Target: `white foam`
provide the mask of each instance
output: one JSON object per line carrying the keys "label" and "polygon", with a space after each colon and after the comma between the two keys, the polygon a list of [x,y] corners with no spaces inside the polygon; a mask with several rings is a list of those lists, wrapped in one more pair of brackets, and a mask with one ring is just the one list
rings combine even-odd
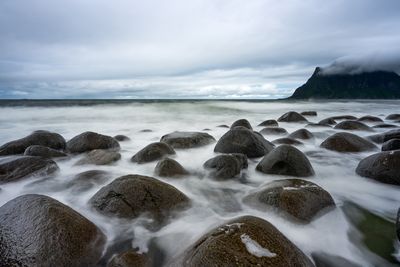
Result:
{"label": "white foam", "polygon": [[266,248],[262,247],[258,242],[252,239],[246,234],[242,234],[240,237],[242,242],[246,247],[247,251],[251,254],[257,257],[269,257],[269,258],[278,256],[277,255],[277,254],[272,252]]}

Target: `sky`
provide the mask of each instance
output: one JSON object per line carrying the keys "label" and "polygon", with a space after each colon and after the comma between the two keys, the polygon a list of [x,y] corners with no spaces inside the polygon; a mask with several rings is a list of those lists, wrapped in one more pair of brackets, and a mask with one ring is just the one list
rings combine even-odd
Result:
{"label": "sky", "polygon": [[0,98],[46,99],[71,98],[235,98],[280,98],[287,97],[310,77],[316,66],[335,66],[335,72],[352,68],[371,70],[377,68],[400,70],[400,0],[394,0],[287,0],[283,1],[269,0],[172,0],[166,1],[102,0],[0,0]]}

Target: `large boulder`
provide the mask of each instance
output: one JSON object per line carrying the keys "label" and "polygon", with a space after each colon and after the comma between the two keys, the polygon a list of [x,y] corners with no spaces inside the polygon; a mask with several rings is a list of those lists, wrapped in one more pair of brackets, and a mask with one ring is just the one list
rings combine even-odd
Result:
{"label": "large boulder", "polygon": [[240,119],[236,121],[231,125],[230,129],[231,128],[233,128],[239,126],[247,128],[251,130],[252,130],[252,127],[250,123],[247,119]]}
{"label": "large boulder", "polygon": [[180,163],[172,159],[168,158],[164,158],[158,162],[155,168],[155,174],[162,177],[178,177],[184,175],[188,175],[189,173]]}
{"label": "large boulder", "polygon": [[377,125],[372,126],[372,128],[397,128],[398,126],[393,124],[381,123],[379,124],[375,124]]}
{"label": "large boulder", "polygon": [[109,184],[101,188],[89,201],[92,206],[101,214],[115,216],[121,218],[125,218],[132,219],[146,213],[158,222],[162,222],[169,217],[174,210],[188,206],[189,198],[173,186],[151,177],[138,175],[127,175],[118,178]]}
{"label": "large boulder", "polygon": [[326,149],[339,152],[360,152],[376,150],[378,148],[373,143],[363,138],[351,133],[341,132],[330,136],[322,142],[320,146]]}
{"label": "large boulder", "polygon": [[400,139],[392,139],[382,144],[382,146],[381,150],[383,151],[400,150]]}
{"label": "large boulder", "polygon": [[114,139],[120,142],[129,141],[130,139],[130,138],[124,135],[117,135],[113,137]]}
{"label": "large boulder", "polygon": [[368,136],[368,140],[369,139],[376,143],[383,143],[390,140],[395,139],[400,139],[400,129],[395,129],[383,133],[370,136]]}
{"label": "large boulder", "polygon": [[93,132],[88,131],[78,135],[73,138],[67,142],[67,150],[72,153],[81,153],[86,152],[97,149],[112,149],[119,150],[120,146],[117,140],[116,141],[113,137],[100,134]]}
{"label": "large boulder", "polygon": [[29,176],[43,176],[51,174],[55,172],[59,169],[57,164],[52,160],[39,157],[25,156],[21,156],[16,158],[7,158],[0,160],[0,184],[5,183],[17,181],[21,179],[25,178]]}
{"label": "large boulder", "polygon": [[304,143],[302,142],[292,138],[279,138],[277,139],[272,141],[273,144],[278,144],[278,145],[282,144],[293,145],[301,145]]}
{"label": "large boulder", "polygon": [[385,119],[388,120],[400,120],[400,114],[392,114],[388,115]]}
{"label": "large boulder", "polygon": [[78,174],[71,179],[66,185],[66,187],[76,192],[81,192],[86,191],[94,187],[94,186],[98,186],[106,182],[111,176],[108,172],[100,170],[90,170]]}
{"label": "large boulder", "polygon": [[393,151],[389,151],[377,153],[367,157],[360,161],[356,169],[356,173],[361,176],[373,179],[383,183],[391,184],[396,185],[400,185],[400,150]]}
{"label": "large boulder", "polygon": [[112,259],[107,265],[107,267],[152,267],[153,265],[152,261],[151,260],[148,256],[147,254],[140,254],[134,250],[132,249],[131,249],[115,256]]}
{"label": "large boulder", "polygon": [[286,175],[288,176],[305,177],[313,176],[315,174],[313,168],[311,164],[307,158],[301,151],[294,147],[290,145],[281,145],[274,149],[265,156],[259,163],[255,169],[259,171],[267,174]]}
{"label": "large boulder", "polygon": [[69,207],[47,196],[30,194],[18,197],[8,202],[0,208],[0,266],[58,266],[62,267],[77,266],[95,266],[99,260],[102,254],[106,239],[103,233],[91,222],[80,214]]}
{"label": "large boulder", "polygon": [[263,135],[287,135],[288,133],[286,129],[279,127],[268,127],[264,128],[259,132]]}
{"label": "large boulder", "polygon": [[287,179],[283,180],[277,180],[267,184],[266,186],[246,196],[243,201],[247,204],[261,210],[267,210],[272,207],[284,212],[286,214],[301,222],[306,223],[310,222],[314,217],[325,209],[334,207],[335,205],[334,201],[329,193],[319,186],[311,182],[300,179]]}
{"label": "large boulder", "polygon": [[96,149],[87,153],[84,158],[83,158],[76,163],[78,165],[88,164],[101,165],[107,165],[115,162],[121,159],[121,155],[119,152],[112,150]]}
{"label": "large boulder", "polygon": [[365,115],[367,116],[359,117],[361,118],[357,119],[357,121],[364,122],[373,122],[371,123],[379,122],[383,122],[383,120],[381,118],[369,115]]}
{"label": "large boulder", "polygon": [[172,155],[176,153],[175,152],[174,150],[171,146],[166,143],[162,142],[156,142],[148,145],[135,154],[131,159],[132,162],[141,163],[145,163],[158,160],[168,155]]}
{"label": "large boulder", "polygon": [[47,147],[39,145],[33,145],[31,146],[30,146],[24,151],[24,155],[29,156],[37,156],[45,158],[50,158],[65,157],[69,156],[67,154],[61,151]]}
{"label": "large boulder", "polygon": [[160,141],[168,144],[172,147],[178,149],[182,149],[198,147],[210,144],[215,142],[215,138],[209,134],[208,133],[198,132],[181,132],[177,131],[163,136],[162,137]]}
{"label": "large boulder", "polygon": [[311,255],[315,263],[316,267],[362,267],[362,266],[347,259],[337,255],[334,255],[322,252],[313,252]]}
{"label": "large boulder", "polygon": [[306,116],[317,116],[317,112],[315,111],[304,111],[300,113],[301,115]]}
{"label": "large boulder", "polygon": [[346,130],[363,131],[373,131],[373,129],[367,125],[361,122],[353,120],[346,120],[348,121],[343,121],[334,126],[334,129]]}
{"label": "large boulder", "polygon": [[277,121],[272,119],[268,120],[266,120],[259,124],[258,126],[271,127],[278,127],[279,125]]}
{"label": "large boulder", "polygon": [[19,154],[23,154],[28,147],[32,145],[39,145],[55,149],[64,149],[66,145],[65,139],[60,135],[56,133],[40,130],[38,130],[23,138],[9,142],[5,144],[0,147],[0,156],[9,155]]}
{"label": "large boulder", "polygon": [[290,138],[297,139],[301,139],[305,140],[314,138],[314,136],[311,132],[306,129],[300,129],[291,133],[288,137]]}
{"label": "large boulder", "polygon": [[325,119],[324,119],[318,122],[318,124],[326,125],[325,124],[331,125],[335,125],[338,123],[332,118],[327,118]]}
{"label": "large boulder", "polygon": [[274,145],[265,139],[262,135],[258,133],[243,127],[236,127],[230,130],[221,137],[214,148],[214,152],[225,153],[239,153],[247,155],[247,157],[252,158],[261,157],[263,156],[273,149]]}
{"label": "large boulder", "polygon": [[298,267],[309,267],[314,266],[307,256],[270,223],[260,218],[251,216],[243,216],[227,222],[215,228],[203,236],[178,258],[167,266],[199,267],[208,266],[254,266],[277,267],[297,266]]}
{"label": "large boulder", "polygon": [[284,114],[280,117],[279,117],[277,121],[280,122],[308,122],[306,118],[302,115],[296,112],[292,111],[291,111]]}
{"label": "large boulder", "polygon": [[243,154],[235,153],[237,154],[229,154],[219,155],[206,161],[203,166],[208,169],[212,169],[212,172],[210,174],[212,177],[218,180],[223,180],[230,179],[236,177],[240,174],[241,170],[248,167],[247,156]]}

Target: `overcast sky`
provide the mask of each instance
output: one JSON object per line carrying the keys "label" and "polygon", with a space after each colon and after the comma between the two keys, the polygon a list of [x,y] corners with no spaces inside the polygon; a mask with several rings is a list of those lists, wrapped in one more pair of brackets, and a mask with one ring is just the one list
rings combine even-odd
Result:
{"label": "overcast sky", "polygon": [[400,0],[288,0],[284,1],[268,0],[157,0],[0,0],[0,98],[278,98],[288,96],[310,76],[316,66],[326,66],[335,61],[344,64],[348,62],[375,66],[389,61],[388,66],[396,65],[400,60]]}

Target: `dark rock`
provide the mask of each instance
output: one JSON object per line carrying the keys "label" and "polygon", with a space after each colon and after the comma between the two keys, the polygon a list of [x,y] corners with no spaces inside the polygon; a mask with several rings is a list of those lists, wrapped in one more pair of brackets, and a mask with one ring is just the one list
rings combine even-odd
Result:
{"label": "dark rock", "polygon": [[373,143],[363,138],[351,133],[341,132],[330,136],[324,141],[322,142],[320,146],[327,149],[339,152],[360,152],[376,150],[377,148]]}
{"label": "dark rock", "polygon": [[397,125],[382,123],[383,124],[378,124],[371,127],[373,128],[395,128],[399,127]]}
{"label": "dark rock", "polygon": [[288,134],[287,130],[283,128],[279,127],[266,127],[261,130],[260,133],[264,135],[284,135]]}
{"label": "dark rock", "polygon": [[220,180],[224,180],[233,178],[238,176],[243,168],[248,168],[247,156],[243,154],[235,153],[237,154],[229,154],[219,155],[213,158],[206,161],[203,166],[209,169],[213,169],[210,175],[214,178]]}
{"label": "dark rock", "polygon": [[153,130],[149,129],[143,129],[138,132],[146,133],[153,132]]}
{"label": "dark rock", "polygon": [[61,151],[50,148],[43,146],[37,145],[34,145],[30,146],[25,150],[24,155],[29,156],[38,156],[44,158],[51,158],[61,157],[65,157],[69,156],[65,153]]}
{"label": "dark rock", "polygon": [[97,149],[114,149],[119,150],[120,147],[118,142],[110,136],[103,135],[93,132],[84,132],[84,133],[77,135],[67,142],[67,150],[72,153],[81,153],[86,152]]}
{"label": "dark rock", "polygon": [[358,121],[348,120],[349,121],[345,121],[341,122],[334,126],[334,129],[348,130],[367,131],[373,131],[373,129],[367,125],[363,123]]}
{"label": "dark rock", "polygon": [[225,153],[239,153],[247,155],[250,158],[254,158],[263,156],[267,153],[273,149],[274,145],[266,140],[262,135],[258,133],[243,127],[236,127],[230,130],[221,137],[214,148],[214,152]]}
{"label": "dark rock", "polygon": [[321,127],[330,128],[333,127],[329,124],[313,123],[309,123],[304,127],[308,128]]}
{"label": "dark rock", "polygon": [[239,126],[247,128],[251,130],[252,130],[252,127],[249,121],[245,119],[240,119],[236,121],[232,124],[230,128],[233,128]]}
{"label": "dark rock", "polygon": [[300,129],[295,131],[288,136],[290,138],[297,139],[301,139],[305,140],[314,138],[314,136],[311,132],[306,129]]}
{"label": "dark rock", "polygon": [[168,144],[174,148],[178,149],[182,149],[198,147],[210,144],[215,142],[215,138],[211,136],[211,135],[207,133],[197,132],[181,132],[177,131],[163,136],[162,137],[160,141]]}
{"label": "dark rock", "polygon": [[266,120],[259,124],[258,126],[271,127],[278,127],[279,125],[277,121],[275,120],[269,119],[271,120]]}
{"label": "dark rock", "polygon": [[318,124],[324,124],[322,125],[326,124],[331,125],[335,125],[338,123],[332,118],[327,118],[325,119],[324,119],[318,122]]}
{"label": "dark rock", "polygon": [[300,114],[296,112],[292,111],[291,111],[282,115],[277,121],[280,122],[308,122],[306,118]]}
{"label": "dark rock", "polygon": [[132,219],[146,213],[158,222],[162,222],[170,216],[173,211],[187,206],[189,202],[188,197],[171,185],[160,181],[154,178],[140,175],[128,175],[117,178],[109,184],[103,187],[90,199],[90,203],[100,214],[116,216],[116,217]]}
{"label": "dark rock", "polygon": [[134,155],[131,159],[132,162],[140,163],[144,163],[153,161],[158,160],[168,155],[176,154],[173,148],[168,144],[163,142],[156,142],[148,145]]}
{"label": "dark rock", "polygon": [[281,145],[274,149],[265,156],[256,167],[257,170],[264,173],[269,174],[284,175],[300,177],[306,177],[313,176],[314,172],[313,168],[311,164],[307,158],[301,151],[294,147],[289,145]]}
{"label": "dark rock", "polygon": [[0,247],[0,261],[2,266],[94,266],[99,260],[102,254],[106,239],[103,233],[90,221],[69,207],[49,197],[41,195],[23,195],[8,202],[0,208],[0,234],[1,238]]}
{"label": "dark rock", "polygon": [[384,151],[399,150],[400,148],[400,139],[392,139],[388,141],[384,143],[383,143],[382,147],[382,151]]}
{"label": "dark rock", "polygon": [[117,135],[113,137],[114,139],[120,142],[127,141],[131,140],[130,139],[130,138],[124,135]]}
{"label": "dark rock", "polygon": [[86,191],[94,187],[102,184],[107,181],[107,179],[111,176],[108,172],[100,170],[90,170],[78,174],[69,182],[67,184],[67,188],[71,188],[73,191],[80,192]]}
{"label": "dark rock", "polygon": [[317,116],[317,112],[315,111],[304,111],[300,113],[301,115],[306,116]]}
{"label": "dark rock", "polygon": [[133,250],[129,250],[117,255],[108,263],[107,267],[152,267],[153,265],[151,259],[146,255],[148,254],[140,254],[137,252]]}
{"label": "dark rock", "polygon": [[281,138],[277,139],[271,142],[274,144],[279,144],[296,145],[300,145],[304,144],[302,142],[292,138]]}
{"label": "dark rock", "polygon": [[352,115],[340,115],[331,117],[329,118],[335,121],[336,120],[357,120],[357,117],[356,117]]}
{"label": "dark rock", "polygon": [[388,115],[385,119],[388,120],[400,120],[400,114],[392,114]]}
{"label": "dark rock", "polygon": [[356,173],[361,176],[373,179],[383,183],[391,184],[396,185],[400,185],[400,150],[393,151],[389,151],[377,153],[367,157],[360,161],[356,169]]}
{"label": "dark rock", "polygon": [[362,266],[340,256],[330,254],[322,252],[313,252],[311,255],[315,263],[316,267],[362,267]]}
{"label": "dark rock", "polygon": [[244,216],[229,221],[215,228],[203,236],[177,259],[168,266],[198,267],[209,266],[254,266],[277,267],[285,267],[289,266],[308,267],[314,266],[312,262],[290,241],[277,229],[271,224],[263,219],[251,216]]}
{"label": "dark rock", "polygon": [[364,116],[358,119],[357,120],[357,121],[364,122],[383,122],[383,120],[381,118],[373,116],[367,115],[368,116]]}
{"label": "dark rock", "polygon": [[334,201],[329,193],[319,186],[311,182],[300,179],[286,179],[284,180],[277,180],[267,184],[265,187],[250,194],[244,198],[244,203],[261,210],[267,210],[271,207],[276,208],[301,222],[306,223],[310,222],[315,216],[325,209],[334,207],[335,205]]}
{"label": "dark rock", "polygon": [[9,142],[5,144],[0,147],[0,156],[8,155],[23,154],[28,147],[34,145],[39,145],[55,149],[60,150],[64,149],[66,145],[65,139],[59,134],[41,130],[34,132],[27,136],[23,138]]}
{"label": "dark rock", "polygon": [[155,168],[155,174],[162,177],[175,177],[184,175],[188,175],[189,173],[180,163],[172,159],[168,158],[165,158],[158,162]]}
{"label": "dark rock", "polygon": [[203,131],[210,131],[212,130],[208,128],[204,128]]}
{"label": "dark rock", "polygon": [[86,154],[85,157],[80,160],[75,164],[79,165],[88,164],[103,165],[107,165],[115,162],[121,159],[121,154],[116,151],[111,150],[95,149]]}
{"label": "dark rock", "polygon": [[390,140],[395,139],[400,139],[400,129],[395,129],[393,130],[387,131],[387,132],[370,136],[368,136],[368,140],[369,139],[376,143],[383,143]]}
{"label": "dark rock", "polygon": [[8,158],[0,160],[0,184],[5,183],[17,181],[21,179],[25,178],[29,176],[43,176],[51,174],[55,172],[59,169],[56,163],[52,160],[39,157],[25,156],[21,156],[16,158]]}
{"label": "dark rock", "polygon": [[231,128],[227,125],[219,125],[216,127],[223,128]]}

